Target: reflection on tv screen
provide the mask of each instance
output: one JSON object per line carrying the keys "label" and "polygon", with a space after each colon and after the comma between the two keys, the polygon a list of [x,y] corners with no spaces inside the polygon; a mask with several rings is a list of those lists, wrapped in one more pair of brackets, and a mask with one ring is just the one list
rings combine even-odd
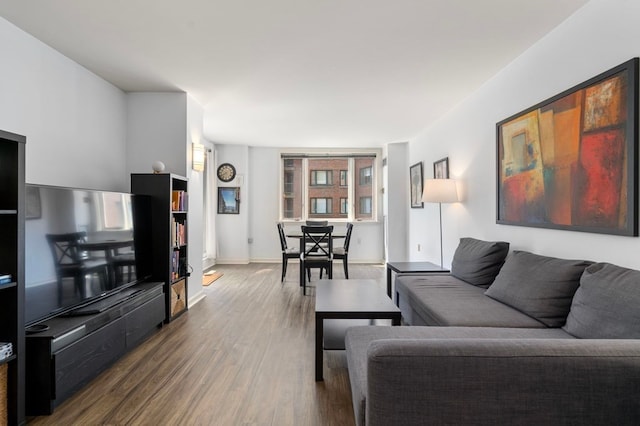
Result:
{"label": "reflection on tv screen", "polygon": [[88,190],[37,185],[26,185],[25,226],[25,261],[26,323],[30,324],[70,309],[135,283],[137,279],[137,273],[134,239],[134,197],[128,193]]}

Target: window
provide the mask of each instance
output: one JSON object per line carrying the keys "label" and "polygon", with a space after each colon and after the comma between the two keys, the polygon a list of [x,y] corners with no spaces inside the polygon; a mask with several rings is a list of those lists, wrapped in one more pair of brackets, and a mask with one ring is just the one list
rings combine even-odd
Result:
{"label": "window", "polygon": [[286,198],[284,201],[284,213],[285,217],[293,217],[293,199],[291,198]]}
{"label": "window", "polygon": [[370,185],[372,181],[372,168],[370,167],[364,167],[360,169],[360,179],[359,181],[360,185]]}
{"label": "window", "polygon": [[311,213],[316,214],[328,214],[332,213],[332,198],[311,198]]}
{"label": "window", "polygon": [[362,215],[370,215],[372,210],[372,198],[370,197],[361,197],[360,200],[360,212],[358,212]]}
{"label": "window", "polygon": [[348,214],[348,199],[346,198],[340,198],[340,213],[343,214]]}
{"label": "window", "polygon": [[347,186],[348,184],[348,170],[340,170],[340,186]]}
{"label": "window", "polygon": [[294,191],[294,171],[288,170],[285,169],[284,176],[284,194],[287,195],[292,194]]}
{"label": "window", "polygon": [[[376,220],[376,154],[348,154],[331,156],[327,155],[299,154],[283,154],[281,166],[280,209],[281,220],[293,220],[300,221],[318,218],[325,220]],[[367,202],[359,201],[363,198],[368,198]]]}
{"label": "window", "polygon": [[332,180],[333,174],[331,170],[311,170],[311,186],[328,186],[332,185]]}

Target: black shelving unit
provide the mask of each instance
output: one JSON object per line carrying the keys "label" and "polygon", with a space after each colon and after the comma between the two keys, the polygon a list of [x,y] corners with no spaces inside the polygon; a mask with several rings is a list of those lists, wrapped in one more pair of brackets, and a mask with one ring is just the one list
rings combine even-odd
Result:
{"label": "black shelving unit", "polygon": [[149,197],[150,201],[149,205],[151,222],[147,234],[151,241],[151,250],[148,250],[141,262],[144,274],[150,274],[152,280],[165,282],[166,314],[166,322],[169,322],[187,310],[188,259],[187,254],[188,181],[185,177],[165,173],[161,174],[131,174],[131,193],[138,195],[144,195]]}
{"label": "black shelving unit", "polygon": [[0,275],[11,275],[11,283],[0,285],[0,342],[12,343],[13,355],[0,361],[0,367],[6,365],[6,404],[0,403],[0,406],[6,406],[6,412],[0,413],[1,418],[5,416],[8,425],[25,423],[25,369],[24,286],[24,235],[25,149],[26,137],[0,130]]}

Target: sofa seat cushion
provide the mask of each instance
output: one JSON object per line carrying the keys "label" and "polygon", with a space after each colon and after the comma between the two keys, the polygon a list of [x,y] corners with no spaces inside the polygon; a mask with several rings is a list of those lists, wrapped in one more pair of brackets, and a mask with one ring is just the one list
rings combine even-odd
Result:
{"label": "sofa seat cushion", "polygon": [[494,280],[504,262],[509,250],[509,242],[497,242],[485,241],[467,237],[461,238],[452,260],[451,274],[456,277],[471,284],[485,288],[489,286]]}
{"label": "sofa seat cushion", "polygon": [[517,339],[521,338],[528,339],[574,339],[571,335],[560,329],[523,329],[468,327],[395,327],[373,326],[360,326],[347,329],[345,341],[349,375],[351,386],[353,407],[357,425],[365,425],[365,413],[367,382],[367,351],[371,342],[386,339],[480,339]]}
{"label": "sofa seat cushion", "polygon": [[[484,288],[471,285],[450,275],[405,275],[399,274],[396,279],[396,290],[399,295],[400,307],[403,311],[403,316],[408,308],[414,310],[424,322],[420,325],[440,326],[502,327],[525,328],[545,328],[544,324],[517,310],[484,295]],[[405,322],[416,325],[412,322],[408,322],[405,317]]]}
{"label": "sofa seat cushion", "polygon": [[484,294],[535,318],[549,327],[561,327],[566,321],[574,294],[578,287],[583,272],[592,262],[581,260],[570,260],[538,255],[524,251],[514,251],[507,258],[502,268],[494,281]]}
{"label": "sofa seat cushion", "polygon": [[574,296],[564,330],[577,337],[587,339],[640,339],[640,271],[625,268],[607,263],[597,263],[587,268],[582,275],[579,287]]}

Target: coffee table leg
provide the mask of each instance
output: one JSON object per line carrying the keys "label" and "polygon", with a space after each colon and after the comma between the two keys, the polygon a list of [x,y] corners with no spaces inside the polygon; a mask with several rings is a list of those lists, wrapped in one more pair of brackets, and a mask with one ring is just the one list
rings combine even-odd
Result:
{"label": "coffee table leg", "polygon": [[387,264],[387,293],[389,297],[392,297],[391,286],[392,288],[392,273],[391,269]]}
{"label": "coffee table leg", "polygon": [[315,324],[316,322],[316,326],[315,361],[315,381],[323,381],[323,320],[324,318],[316,313]]}

